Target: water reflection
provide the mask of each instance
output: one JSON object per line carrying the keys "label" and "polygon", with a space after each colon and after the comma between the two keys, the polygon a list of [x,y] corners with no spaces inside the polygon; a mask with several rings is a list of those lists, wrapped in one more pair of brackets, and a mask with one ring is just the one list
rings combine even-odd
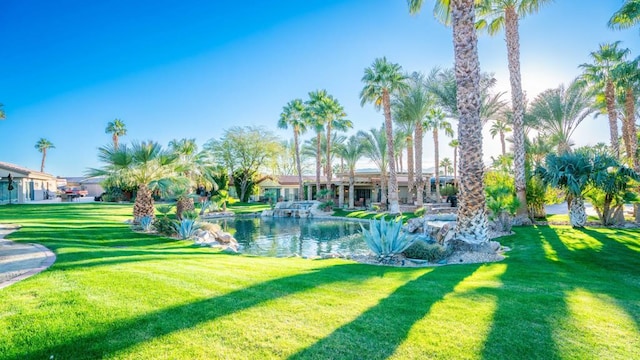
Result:
{"label": "water reflection", "polygon": [[[360,233],[360,226],[358,222],[327,219],[320,220],[308,219],[276,218],[247,218],[237,217],[232,219],[211,220],[211,222],[220,224],[224,231],[231,233],[243,247],[242,252],[244,253],[265,256],[290,256],[295,254],[305,257],[315,257],[334,253],[347,254],[359,254],[368,252],[368,249]],[[365,222],[363,225],[368,226]]]}

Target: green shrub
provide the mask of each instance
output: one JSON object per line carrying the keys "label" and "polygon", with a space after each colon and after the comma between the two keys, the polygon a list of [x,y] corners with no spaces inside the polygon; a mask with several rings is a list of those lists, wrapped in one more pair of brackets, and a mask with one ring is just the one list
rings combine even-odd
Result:
{"label": "green shrub", "polygon": [[419,208],[414,211],[414,215],[417,217],[421,217],[424,216],[425,212],[426,212],[426,208],[424,207],[420,207],[422,208]]}
{"label": "green shrub", "polygon": [[419,259],[426,260],[430,262],[435,262],[443,259],[450,255],[450,250],[446,247],[436,243],[430,244],[421,240],[416,241],[405,250],[402,254],[408,258],[415,259]]}
{"label": "green shrub", "polygon": [[413,243],[414,239],[402,231],[402,220],[400,219],[387,221],[383,220],[369,220],[369,229],[366,229],[360,224],[365,241],[370,249],[374,252],[380,262],[388,262],[392,257],[401,253]]}
{"label": "green shrub", "polygon": [[182,218],[185,219],[195,220],[197,219],[199,215],[197,211],[195,210],[185,210],[182,214]]}
{"label": "green shrub", "polygon": [[440,191],[441,196],[450,196],[457,195],[458,191],[457,187],[453,186],[455,185],[448,184],[447,185],[443,187]]}
{"label": "green shrub", "polygon": [[176,232],[174,225],[174,221],[165,216],[164,217],[160,217],[156,218],[153,224],[157,232],[163,235],[168,236],[173,236]]}

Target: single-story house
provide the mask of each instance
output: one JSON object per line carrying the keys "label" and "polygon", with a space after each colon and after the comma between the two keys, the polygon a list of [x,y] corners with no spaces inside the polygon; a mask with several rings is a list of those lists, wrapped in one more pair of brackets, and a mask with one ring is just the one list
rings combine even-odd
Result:
{"label": "single-story house", "polygon": [[88,192],[87,196],[92,197],[100,196],[104,191],[104,190],[101,184],[106,178],[102,176],[98,176],[96,177],[70,177],[62,178],[65,180],[65,184],[64,189],[73,190],[85,190]]}
{"label": "single-story house", "polygon": [[[52,199],[56,197],[57,183],[57,178],[53,175],[33,170],[13,164],[5,162],[0,162],[0,204],[15,203],[26,203],[32,201],[36,201]],[[11,174],[12,180],[13,190],[8,190],[9,184],[9,174]]]}

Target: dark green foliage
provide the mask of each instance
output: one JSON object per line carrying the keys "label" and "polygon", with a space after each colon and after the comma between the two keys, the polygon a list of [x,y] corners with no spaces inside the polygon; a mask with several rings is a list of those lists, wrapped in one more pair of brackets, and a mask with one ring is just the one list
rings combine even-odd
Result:
{"label": "dark green foliage", "polygon": [[403,255],[408,258],[415,259],[419,259],[426,260],[430,262],[436,262],[445,258],[450,255],[450,250],[446,247],[436,243],[431,244],[421,240],[416,241],[403,252]]}
{"label": "dark green foliage", "polygon": [[425,214],[426,210],[425,206],[420,208],[416,209],[414,212],[415,217],[421,217]]}
{"label": "dark green foliage", "polygon": [[171,219],[165,216],[161,217],[157,217],[154,222],[153,225],[158,233],[163,234],[161,235],[171,236],[175,234],[176,232],[174,225],[174,221]]}
{"label": "dark green foliage", "polygon": [[458,191],[457,187],[453,186],[455,185],[447,184],[440,190],[440,194],[443,196],[450,196],[457,195]]}

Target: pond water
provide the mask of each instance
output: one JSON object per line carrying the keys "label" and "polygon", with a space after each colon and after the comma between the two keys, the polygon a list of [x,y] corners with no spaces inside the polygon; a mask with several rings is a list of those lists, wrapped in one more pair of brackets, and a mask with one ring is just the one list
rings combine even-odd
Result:
{"label": "pond water", "polygon": [[[223,230],[231,233],[242,247],[241,253],[265,256],[272,256],[279,257],[297,255],[304,257],[314,257],[337,253],[342,254],[363,254],[368,252],[368,248],[362,237],[359,222],[339,219],[259,218],[250,218],[237,217],[230,219],[209,220],[210,222],[219,224]],[[364,222],[363,226],[368,227],[368,223]]]}

